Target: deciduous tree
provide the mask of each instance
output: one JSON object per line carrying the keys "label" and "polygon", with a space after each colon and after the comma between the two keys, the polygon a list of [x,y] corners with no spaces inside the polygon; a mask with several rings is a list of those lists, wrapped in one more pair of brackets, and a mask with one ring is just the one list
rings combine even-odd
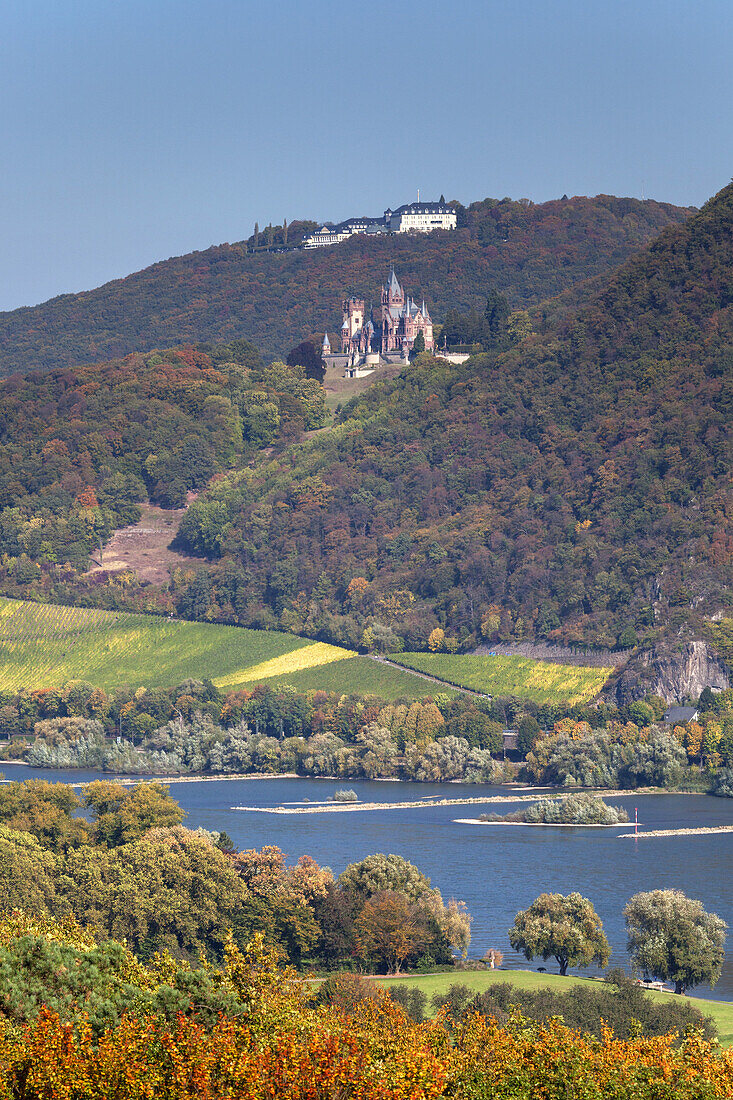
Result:
{"label": "deciduous tree", "polygon": [[538,956],[545,960],[555,957],[562,975],[566,975],[568,967],[585,966],[595,962],[602,967],[606,965],[610,955],[610,948],[600,920],[589,900],[574,892],[566,896],[556,893],[542,893],[527,910],[517,913],[513,928],[508,932],[511,946],[523,952],[528,960]]}
{"label": "deciduous tree", "polygon": [[727,925],[717,914],[706,912],[701,902],[687,897],[680,890],[660,890],[636,893],[627,903],[624,912],[628,933],[628,949],[633,963],[645,973],[665,981],[674,981],[676,994],[703,982],[714,985],[720,975],[724,956],[724,947]]}

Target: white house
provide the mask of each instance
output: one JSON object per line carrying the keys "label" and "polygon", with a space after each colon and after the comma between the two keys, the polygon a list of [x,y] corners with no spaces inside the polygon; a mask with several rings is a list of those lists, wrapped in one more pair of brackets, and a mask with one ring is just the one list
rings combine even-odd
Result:
{"label": "white house", "polygon": [[403,205],[393,212],[389,209],[385,211],[384,216],[385,223],[391,231],[396,233],[415,232],[428,233],[438,229],[452,230],[456,228],[457,222],[457,216],[455,210],[443,201],[433,202],[418,201]]}

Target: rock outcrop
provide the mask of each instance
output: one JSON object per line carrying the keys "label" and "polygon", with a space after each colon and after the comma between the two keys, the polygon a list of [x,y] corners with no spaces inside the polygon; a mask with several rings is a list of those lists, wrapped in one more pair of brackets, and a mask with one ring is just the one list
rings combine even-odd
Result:
{"label": "rock outcrop", "polygon": [[613,687],[614,694],[619,705],[625,705],[648,694],[658,695],[670,704],[680,704],[687,700],[697,700],[705,687],[724,690],[731,686],[730,675],[725,664],[706,641],[696,640],[672,646],[664,644],[635,656],[621,672]]}

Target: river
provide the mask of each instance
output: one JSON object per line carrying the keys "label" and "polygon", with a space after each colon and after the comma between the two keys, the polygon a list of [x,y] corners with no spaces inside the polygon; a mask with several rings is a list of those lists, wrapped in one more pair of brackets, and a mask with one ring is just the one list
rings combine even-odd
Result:
{"label": "river", "polygon": [[[630,896],[639,891],[676,886],[733,925],[733,833],[641,839],[619,839],[618,834],[630,829],[528,828],[458,824],[455,819],[479,816],[481,806],[402,808],[383,811],[281,815],[233,810],[239,805],[267,807],[328,799],[338,787],[353,788],[362,801],[390,803],[436,797],[507,795],[507,788],[469,785],[327,780],[299,778],[170,782],[171,793],[187,812],[186,825],[227,832],[239,849],[277,844],[291,861],[306,852],[338,874],[349,863],[375,852],[395,852],[412,861],[439,887],[445,900],[453,896],[466,902],[473,918],[470,956],[479,957],[491,946],[504,952],[504,965],[533,966],[510,949],[507,932],[518,909],[526,908],[541,891],[578,892],[591,899],[604,924],[612,949],[611,965],[628,966],[622,908]],[[631,793],[606,800],[624,805],[632,820],[637,806],[641,830],[733,824],[733,800],[682,794],[642,795]],[[9,779],[39,778],[73,784],[113,776],[90,772],[57,771],[0,764]],[[720,980],[713,990],[699,986],[698,995],[733,1000],[733,938]],[[486,809],[503,813],[518,807],[502,803]]]}

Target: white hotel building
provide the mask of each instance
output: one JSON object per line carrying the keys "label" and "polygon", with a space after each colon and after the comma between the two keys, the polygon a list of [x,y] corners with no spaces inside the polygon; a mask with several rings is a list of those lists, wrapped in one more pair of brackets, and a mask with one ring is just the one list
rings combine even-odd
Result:
{"label": "white hotel building", "polygon": [[456,228],[457,218],[455,210],[443,200],[436,202],[422,202],[418,201],[401,206],[394,211],[386,209],[382,219],[352,218],[339,224],[325,223],[309,237],[304,240],[303,247],[309,249],[337,244],[356,234],[403,233],[415,232],[429,233],[435,230],[451,230]]}

